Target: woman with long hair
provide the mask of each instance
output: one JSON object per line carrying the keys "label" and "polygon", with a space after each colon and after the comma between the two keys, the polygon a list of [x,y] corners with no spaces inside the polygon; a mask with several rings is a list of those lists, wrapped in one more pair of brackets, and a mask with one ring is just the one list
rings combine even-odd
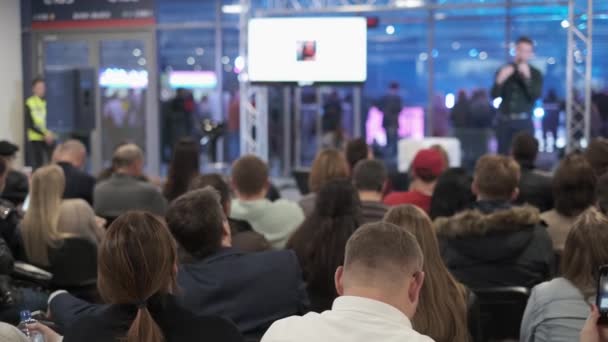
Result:
{"label": "woman with long hair", "polygon": [[[175,242],[163,220],[149,213],[143,212],[130,212],[122,215],[111,224],[100,247],[98,262],[98,286],[101,295],[109,306],[91,315],[82,317],[67,329],[63,341],[105,341],[147,342],[182,341],[242,341],[240,334],[233,324],[218,317],[198,317],[178,305],[177,300],[173,295],[177,290],[176,280],[177,272],[177,254]],[[43,331],[47,341],[58,341],[59,336],[38,324],[31,328]]]}
{"label": "woman with long hair", "polygon": [[311,303],[312,311],[321,312],[331,308],[333,301],[338,295],[335,288],[334,275],[336,269],[343,264],[346,242],[362,222],[360,201],[357,192],[349,180],[331,180],[320,189],[314,211],[294,233],[288,242],[286,248],[294,250],[302,267]]}
{"label": "woman with long hair", "polygon": [[103,227],[97,223],[94,212],[88,203],[80,199],[62,200],[66,181],[62,169],[56,165],[49,165],[38,169],[32,174],[29,206],[20,227],[20,232],[23,242],[25,255],[19,256],[24,258],[33,264],[47,269],[51,268],[51,257],[54,251],[61,247],[63,241],[68,238],[78,238],[87,240],[96,246],[104,235]]}
{"label": "woman with long hair", "polygon": [[591,207],[578,216],[567,237],[561,261],[562,276],[533,287],[522,321],[520,342],[543,341],[577,341],[586,319],[590,312],[590,306],[595,300],[599,275],[598,271],[600,266],[608,264],[608,218],[595,208]]}
{"label": "woman with long hair", "polygon": [[163,189],[163,193],[167,200],[170,202],[181,195],[187,192],[190,182],[200,171],[200,146],[193,138],[181,138],[174,146],[172,158],[169,166],[168,177]]}
{"label": "woman with long hair", "polygon": [[334,179],[344,179],[350,177],[350,168],[345,156],[341,151],[334,149],[324,149],[317,154],[313,162],[308,181],[309,185],[310,193],[303,196],[299,203],[304,212],[305,216],[309,216],[314,211],[317,194],[326,183]]}
{"label": "woman with long hair", "polygon": [[415,236],[422,250],[424,257],[423,270],[425,274],[424,284],[421,291],[418,308],[413,321],[413,326],[415,330],[423,335],[427,335],[437,342],[464,342],[469,341],[469,334],[467,322],[467,289],[451,275],[441,258],[438,241],[430,219],[424,211],[412,205],[403,205],[392,208],[384,217],[384,221],[404,228]]}

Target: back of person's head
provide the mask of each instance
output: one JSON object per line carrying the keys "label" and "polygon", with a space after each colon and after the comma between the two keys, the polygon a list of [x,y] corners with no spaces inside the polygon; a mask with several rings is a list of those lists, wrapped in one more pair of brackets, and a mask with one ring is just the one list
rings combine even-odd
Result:
{"label": "back of person's head", "polygon": [[361,160],[355,167],[353,173],[353,184],[358,191],[367,191],[382,192],[387,181],[388,175],[383,162],[378,160]]}
{"label": "back of person's head", "polygon": [[342,265],[344,256],[344,250],[348,239],[361,223],[360,203],[357,191],[348,179],[337,179],[330,181],[319,191],[313,212],[304,221],[288,241],[287,248],[295,250],[301,261],[310,289],[320,291],[329,290],[335,293],[335,289],[333,285],[333,273],[338,266]]}
{"label": "back of person's head", "polygon": [[358,162],[370,158],[370,150],[365,139],[361,138],[357,138],[349,141],[346,146],[345,151],[346,158],[351,170],[354,169]]}
{"label": "back of person's head", "polygon": [[514,159],[520,163],[525,162],[523,163],[533,164],[536,160],[538,154],[539,144],[538,140],[534,136],[529,133],[525,132],[519,132],[514,138],[511,147],[511,153]]}
{"label": "back of person's head", "polygon": [[461,211],[469,208],[475,201],[475,196],[471,190],[472,178],[464,168],[452,168],[447,170],[439,177],[432,196],[430,208],[430,217],[433,219],[440,217],[450,217]]}
{"label": "back of person's head", "polygon": [[344,156],[340,151],[333,149],[325,149],[318,153],[313,162],[309,179],[309,187],[312,193],[317,193],[329,180],[344,178],[348,178],[350,174],[350,170],[347,162]]}
{"label": "back of person's head", "polygon": [[602,138],[594,138],[589,144],[584,154],[586,158],[592,167],[597,177],[600,177],[608,171],[608,139]]}
{"label": "back of person's head", "polygon": [[448,165],[445,165],[445,158],[439,150],[431,148],[427,149],[422,149],[417,152],[411,164],[411,171],[414,179],[418,179],[425,183],[431,183],[437,180],[437,179]]}
{"label": "back of person's head", "polygon": [[220,198],[217,191],[210,187],[203,189],[190,191],[174,200],[169,207],[166,214],[166,221],[171,232],[182,249],[190,255],[199,258],[204,258],[217,252],[221,248],[223,236],[228,232],[225,231],[226,219],[227,220],[220,202]]}
{"label": "back of person's head", "polygon": [[420,304],[413,321],[414,329],[419,332],[429,336],[437,341],[468,341],[468,331],[466,318],[467,306],[465,299],[465,290],[450,273],[444,263],[440,253],[438,241],[430,219],[423,210],[411,205],[403,205],[391,209],[384,217],[384,222],[392,223],[406,230],[414,235],[421,248],[424,259],[423,269],[425,273],[425,283],[420,296]]}
{"label": "back of person's head", "polygon": [[138,146],[134,144],[129,143],[121,146],[116,149],[113,156],[112,161],[114,171],[129,169],[134,173],[140,172],[143,166],[144,156],[143,151]]}
{"label": "back of person's head", "polygon": [[608,250],[606,247],[608,244],[608,218],[598,210],[592,207],[583,212],[577,219],[573,225],[566,241],[562,258],[562,270],[563,276],[571,282],[586,295],[595,294],[598,277],[598,271],[600,266],[608,264]]}
{"label": "back of person's head", "polygon": [[72,164],[75,168],[80,168],[84,167],[86,160],[87,153],[85,145],[81,142],[74,139],[70,139],[58,145],[55,151],[53,158],[55,162],[66,162]]}
{"label": "back of person's head", "polygon": [[48,247],[55,247],[60,237],[58,227],[60,208],[65,187],[65,179],[63,171],[58,165],[47,165],[36,170],[32,175],[29,198],[29,206],[21,225],[21,232],[23,239],[25,249],[29,262],[41,266],[49,266]]}
{"label": "back of person's head", "polygon": [[604,214],[608,214],[608,173],[603,174],[598,180],[596,193],[598,201],[598,207]]}
{"label": "back of person's head", "polygon": [[199,144],[192,138],[182,138],[174,145],[173,153],[169,167],[167,181],[162,192],[169,201],[173,200],[187,191],[191,179],[199,173],[200,164],[199,160],[200,148]]}
{"label": "back of person's head", "polygon": [[0,158],[0,193],[2,193],[4,189],[8,172],[8,164],[5,159]]}
{"label": "back of person's head", "polygon": [[595,204],[597,179],[591,166],[583,156],[579,154],[570,154],[561,161],[553,177],[552,184],[555,210],[562,215],[571,217],[579,214],[590,206]]}
{"label": "back of person's head", "polygon": [[117,218],[109,227],[99,248],[98,265],[98,286],[100,294],[105,301],[111,304],[131,304],[137,307],[137,314],[128,331],[126,338],[127,342],[145,341],[158,342],[164,341],[163,333],[151,315],[148,302],[153,296],[171,293],[176,289],[177,255],[174,241],[162,219],[146,212],[129,212]]}
{"label": "back of person's head", "polygon": [[399,309],[411,319],[414,317],[419,300],[420,291],[424,280],[423,263],[423,253],[414,236],[406,230],[393,224],[385,222],[364,224],[351,236],[346,245],[344,266],[336,271],[336,283],[339,295],[352,295],[365,296],[369,292],[385,302]]}
{"label": "back of person's head", "polygon": [[220,202],[223,208],[226,215],[229,215],[229,211],[231,196],[230,189],[228,184],[220,174],[215,173],[211,174],[198,175],[191,180],[189,188],[190,191],[195,190],[202,189],[208,187],[215,189],[218,193],[220,197]]}
{"label": "back of person's head", "polygon": [[520,167],[515,160],[510,157],[499,155],[484,155],[476,162],[473,184],[473,190],[477,197],[489,200],[505,200],[509,201],[517,196],[520,177]]}
{"label": "back of person's head", "polygon": [[269,184],[269,172],[267,164],[262,160],[256,156],[252,155],[247,155],[240,158],[233,164],[232,171],[232,181],[234,189],[239,196],[259,196],[264,197]]}

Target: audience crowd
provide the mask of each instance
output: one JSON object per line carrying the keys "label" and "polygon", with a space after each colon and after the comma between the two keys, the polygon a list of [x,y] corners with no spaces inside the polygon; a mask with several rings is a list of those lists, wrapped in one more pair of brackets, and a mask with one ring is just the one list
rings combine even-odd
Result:
{"label": "audience crowd", "polygon": [[409,184],[408,191],[393,191],[384,162],[377,160],[363,139],[350,140],[343,150],[321,149],[313,163],[308,182],[311,192],[297,202],[280,197],[271,184],[268,164],[254,155],[244,155],[232,165],[229,176],[200,173],[200,147],[195,140],[180,139],[175,146],[166,181],[160,185],[144,174],[145,157],[140,147],[126,142],[115,149],[111,166],[97,179],[86,172],[87,156],[85,145],[74,139],[57,145],[50,163],[27,175],[14,167],[18,146],[0,140],[0,340],[25,341],[15,327],[21,310],[42,310],[41,322],[28,325],[28,329],[43,334],[46,342],[73,341],[260,341],[264,342],[355,341],[408,341],[475,342],[496,340],[496,329],[505,315],[518,326],[503,337],[522,341],[606,341],[607,330],[597,323],[600,317],[596,304],[600,267],[608,263],[608,140],[594,139],[584,152],[565,155],[553,173],[536,169],[538,141],[524,132],[514,138],[510,156],[485,155],[478,159],[472,174],[463,168],[452,168],[444,150],[439,145],[417,151],[403,182]]}

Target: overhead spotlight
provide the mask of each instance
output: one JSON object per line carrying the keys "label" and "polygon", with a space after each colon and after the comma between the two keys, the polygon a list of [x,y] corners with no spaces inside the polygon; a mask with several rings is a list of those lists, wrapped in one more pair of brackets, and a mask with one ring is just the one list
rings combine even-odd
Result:
{"label": "overhead spotlight", "polygon": [[388,25],[386,28],[386,33],[389,35],[393,35],[395,32],[395,27],[392,25]]}
{"label": "overhead spotlight", "polygon": [[452,93],[448,93],[445,97],[445,104],[446,108],[451,109],[454,107],[455,103],[455,95]]}
{"label": "overhead spotlight", "polygon": [[497,109],[499,108],[501,103],[502,103],[502,98],[500,97],[496,97],[498,98],[495,98],[492,102],[494,108]]}
{"label": "overhead spotlight", "polygon": [[561,27],[565,29],[571,26],[570,25],[570,24],[568,20],[565,19],[561,21]]}
{"label": "overhead spotlight", "polygon": [[239,4],[232,4],[230,5],[223,5],[222,8],[222,13],[227,14],[240,14],[242,11],[243,13],[243,6],[242,6]]}
{"label": "overhead spotlight", "polygon": [[412,8],[421,7],[425,5],[425,4],[424,0],[395,0],[394,4],[396,7],[407,8]]}

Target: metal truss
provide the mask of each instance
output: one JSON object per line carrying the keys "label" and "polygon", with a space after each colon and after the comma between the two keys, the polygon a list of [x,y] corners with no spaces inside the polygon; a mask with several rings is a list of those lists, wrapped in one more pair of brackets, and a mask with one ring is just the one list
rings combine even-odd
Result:
{"label": "metal truss", "polygon": [[566,148],[567,152],[579,151],[584,149],[589,141],[590,136],[591,114],[592,105],[591,100],[592,54],[593,10],[593,0],[569,0],[568,7],[568,19],[567,68],[566,91],[567,95],[566,104]]}
{"label": "metal truss", "polygon": [[240,155],[253,154],[267,161],[268,159],[268,89],[265,87],[251,85],[248,79],[248,67],[247,63],[248,49],[247,43],[248,33],[248,23],[250,16],[251,0],[241,0],[240,3],[243,9],[240,14],[239,26],[240,30],[239,45],[239,54],[245,61],[245,66],[239,76],[240,104]]}

